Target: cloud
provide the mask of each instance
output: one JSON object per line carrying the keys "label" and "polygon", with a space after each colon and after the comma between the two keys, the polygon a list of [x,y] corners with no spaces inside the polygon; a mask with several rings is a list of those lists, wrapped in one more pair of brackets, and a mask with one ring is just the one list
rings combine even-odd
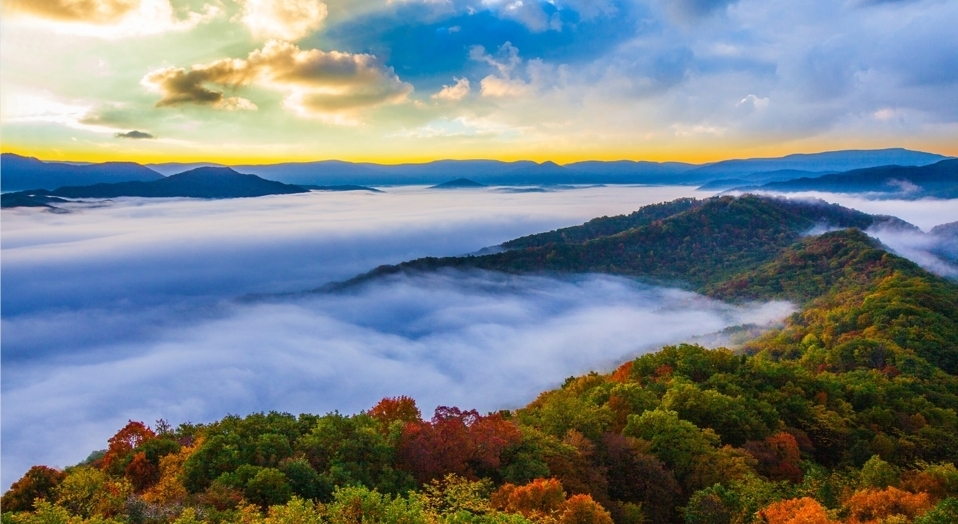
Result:
{"label": "cloud", "polygon": [[118,132],[113,135],[117,138],[138,139],[153,139],[156,137],[149,133],[136,130],[132,130],[128,132]]}
{"label": "cloud", "polygon": [[222,10],[215,5],[205,4],[201,11],[187,10],[184,14],[175,12],[169,0],[9,0],[3,4],[4,13],[11,15],[18,20],[24,20],[35,26],[62,33],[110,39],[157,34],[172,31],[187,31],[222,15]]}
{"label": "cloud", "polygon": [[519,79],[502,78],[494,75],[489,75],[482,79],[480,83],[482,96],[495,97],[518,97],[526,94],[529,90],[529,85],[525,82]]}
{"label": "cloud", "polygon": [[412,86],[401,81],[391,68],[384,66],[374,55],[345,53],[336,51],[304,50],[291,43],[274,40],[266,43],[263,48],[250,53],[246,59],[224,59],[192,66],[190,70],[174,67],[157,70],[146,75],[140,83],[161,95],[156,107],[168,107],[188,104],[205,105],[225,109],[256,109],[255,104],[243,98],[226,96],[224,90],[254,85],[287,93],[284,106],[302,116],[323,118],[330,121],[343,122],[352,118],[357,110],[404,102],[412,90]]}
{"label": "cloud", "polygon": [[466,97],[470,92],[470,81],[466,78],[453,78],[457,82],[452,85],[443,85],[443,88],[439,91],[431,96],[431,98],[436,100],[459,101]]}
{"label": "cloud", "polygon": [[769,97],[760,98],[753,94],[750,94],[735,105],[740,106],[750,106],[757,110],[761,110],[767,108],[769,104]]}
{"label": "cloud", "polygon": [[295,41],[311,34],[321,27],[327,15],[327,6],[318,0],[239,0],[243,7],[241,20],[250,30],[254,37],[262,39],[276,39],[290,41]]}
{"label": "cloud", "polygon": [[48,19],[73,22],[85,22],[97,24],[104,24],[115,23],[139,6],[140,0],[7,0],[7,7],[14,11]]}
{"label": "cloud", "polygon": [[669,8],[676,14],[685,19],[703,18],[725,9],[730,5],[737,2],[739,0],[668,0]]}
{"label": "cloud", "polygon": [[957,244],[954,236],[929,234],[921,231],[891,227],[880,227],[878,228],[871,228],[865,232],[878,239],[885,245],[892,249],[895,253],[912,261],[929,271],[943,277],[952,278],[958,277],[958,265],[939,256],[941,251],[949,251]]}
{"label": "cloud", "polygon": [[470,48],[468,56],[471,60],[485,63],[496,69],[497,73],[486,76],[480,82],[480,92],[482,96],[499,98],[508,97],[519,97],[529,92],[531,88],[530,84],[514,74],[523,61],[520,57],[518,48],[507,41],[499,49],[495,56],[488,54],[483,46],[474,46]]}

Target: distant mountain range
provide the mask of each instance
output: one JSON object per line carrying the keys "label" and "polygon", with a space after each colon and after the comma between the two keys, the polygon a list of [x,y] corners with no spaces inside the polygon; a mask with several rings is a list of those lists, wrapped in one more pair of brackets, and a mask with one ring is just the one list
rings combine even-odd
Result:
{"label": "distant mountain range", "polygon": [[[732,160],[702,165],[675,162],[615,161],[588,161],[559,165],[552,162],[477,160],[443,160],[426,163],[390,165],[336,161],[231,166],[234,170],[287,184],[325,186],[358,185],[367,186],[400,185],[435,185],[457,178],[466,178],[484,185],[628,184],[664,184],[697,185],[712,183],[711,189],[723,189],[888,165],[923,166],[946,160],[943,155],[900,149],[858,150],[789,155],[784,157]],[[30,189],[55,189],[59,187],[135,181],[148,181],[202,167],[226,167],[209,163],[170,163],[141,165],[127,162],[81,165],[42,161],[5,152],[0,159],[3,192]]]}
{"label": "distant mountain range", "polygon": [[44,161],[8,153],[1,156],[3,207],[37,206],[50,207],[66,198],[165,197],[231,198],[307,192],[311,190],[335,191],[358,190],[376,191],[373,185],[432,185],[436,188],[482,187],[487,185],[524,186],[520,191],[543,191],[540,186],[561,187],[573,184],[651,184],[697,185],[706,190],[735,190],[865,192],[897,198],[958,198],[958,160],[935,154],[898,149],[864,151],[842,151],[771,158],[732,160],[701,166],[673,162],[591,161],[560,165],[550,162],[474,160],[445,160],[421,164],[387,165],[333,161],[228,167],[198,164],[152,164],[148,166],[127,162],[79,165]]}
{"label": "distant mountain range", "polygon": [[76,165],[64,163],[44,162],[32,157],[25,157],[4,152],[0,157],[0,189],[6,192],[30,189],[53,189],[57,187],[135,181],[146,182],[164,179],[163,175],[139,164],[131,162],[110,162],[98,164]]}
{"label": "distant mountain range", "polygon": [[281,194],[305,193],[310,190],[302,187],[264,179],[254,175],[239,173],[230,168],[220,167],[201,167],[182,173],[147,182],[135,181],[112,183],[104,183],[81,186],[66,186],[53,190],[39,189],[2,194],[2,207],[52,207],[51,203],[62,202],[66,199],[80,199],[84,198],[103,199],[122,197],[184,197],[217,199],[228,198],[254,197]]}
{"label": "distant mountain range", "polygon": [[875,193],[900,198],[922,198],[926,197],[947,198],[958,198],[958,159],[950,159],[923,166],[906,166],[894,165],[852,170],[842,173],[825,175],[817,177],[802,177],[789,180],[772,182],[761,185],[758,189],[779,192],[816,191],[839,193]]}

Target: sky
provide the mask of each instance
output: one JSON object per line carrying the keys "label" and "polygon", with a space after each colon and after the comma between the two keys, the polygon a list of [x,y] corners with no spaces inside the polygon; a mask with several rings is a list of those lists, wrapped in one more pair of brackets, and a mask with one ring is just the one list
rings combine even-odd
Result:
{"label": "sky", "polygon": [[937,0],[413,0],[5,0],[0,21],[0,149],[53,160],[210,161],[248,163],[335,159],[392,163],[453,158],[525,159],[564,162],[588,159],[672,160],[694,162],[842,149],[901,147],[958,156],[958,2]]}

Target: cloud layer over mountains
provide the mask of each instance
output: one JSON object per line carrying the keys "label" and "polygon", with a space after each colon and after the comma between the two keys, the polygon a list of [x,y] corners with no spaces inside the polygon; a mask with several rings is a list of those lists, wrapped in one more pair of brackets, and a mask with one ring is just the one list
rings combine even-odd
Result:
{"label": "cloud layer over mountains", "polygon": [[[433,191],[400,187],[384,193],[317,193],[219,201],[122,199],[101,206],[77,205],[66,215],[31,209],[3,210],[2,387],[3,486],[7,486],[35,462],[64,466],[83,460],[83,453],[103,447],[108,437],[129,419],[201,422],[259,410],[355,412],[388,395],[413,394],[427,412],[440,403],[488,410],[520,406],[572,374],[607,368],[638,353],[745,322],[770,322],[788,315],[792,306],[781,303],[733,307],[678,290],[652,287],[613,277],[509,277],[485,273],[452,273],[385,279],[337,293],[299,293],[390,263],[428,255],[458,255],[526,234],[580,223],[596,216],[628,213],[645,204],[698,194],[689,188],[624,187],[620,186],[537,193],[503,193],[492,190]],[[883,210],[930,227],[931,221],[958,221],[958,205],[931,210],[912,203],[882,201]]]}

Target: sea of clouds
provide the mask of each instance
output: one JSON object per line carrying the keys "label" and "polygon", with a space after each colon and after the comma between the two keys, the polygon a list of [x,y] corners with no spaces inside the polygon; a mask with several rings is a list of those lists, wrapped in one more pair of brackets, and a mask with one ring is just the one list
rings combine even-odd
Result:
{"label": "sea of clouds", "polygon": [[[427,275],[389,277],[335,293],[301,292],[349,278],[380,265],[421,257],[465,254],[526,234],[577,224],[594,217],[630,212],[646,204],[687,196],[709,196],[686,187],[623,187],[619,186],[536,193],[505,193],[492,190],[432,191],[421,188],[389,188],[386,193],[319,193],[218,201],[121,199],[99,206],[76,204],[64,215],[33,209],[3,210],[2,226],[2,482],[4,490],[32,464],[71,465],[98,448],[127,421],[209,422],[225,415],[267,410],[320,413],[336,410],[349,414],[369,407],[384,396],[413,395],[426,415],[438,404],[492,410],[519,407],[571,375],[595,369],[606,370],[635,355],[742,323],[775,323],[793,310],[786,302],[734,307],[681,290],[639,284],[627,279],[594,275],[555,278],[448,271]],[[853,206],[869,212],[895,214],[924,228],[958,219],[958,206],[884,202],[875,210],[868,201]]]}

